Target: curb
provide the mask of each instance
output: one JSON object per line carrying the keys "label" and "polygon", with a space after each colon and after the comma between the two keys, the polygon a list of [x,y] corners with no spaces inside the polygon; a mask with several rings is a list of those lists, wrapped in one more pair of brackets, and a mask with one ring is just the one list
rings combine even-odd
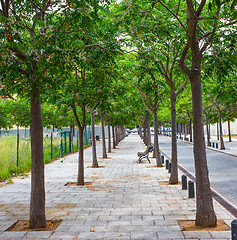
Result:
{"label": "curb", "polygon": [[[209,147],[210,146],[204,145],[206,146],[206,150],[207,149],[218,152],[224,154],[226,154],[230,156],[237,157],[237,155],[225,152],[222,151],[222,150]],[[176,139],[180,142],[185,143],[193,145],[193,142],[185,141],[186,140]]]}
{"label": "curb", "polygon": [[[217,192],[212,188],[211,189],[212,197],[221,205],[226,209],[236,218],[237,218],[237,208],[220,194]],[[186,169],[180,164],[178,164],[178,168],[187,176],[194,181],[195,181],[196,178],[195,177],[190,171]],[[171,159],[169,155],[168,155],[163,151],[160,148],[160,151],[166,158],[170,160]]]}

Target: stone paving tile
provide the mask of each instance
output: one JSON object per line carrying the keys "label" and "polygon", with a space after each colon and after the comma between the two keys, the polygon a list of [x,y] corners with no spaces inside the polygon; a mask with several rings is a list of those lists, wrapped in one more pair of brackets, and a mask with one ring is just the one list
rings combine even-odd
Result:
{"label": "stone paving tile", "polygon": [[22,236],[25,236],[27,232],[23,231],[21,232],[4,232],[0,234],[0,239],[20,239],[24,237]]}
{"label": "stone paving tile", "polygon": [[212,238],[211,234],[207,231],[184,231],[183,234],[185,237],[186,238],[190,238],[190,239],[194,238],[195,240],[195,238],[202,239],[212,239]]}
{"label": "stone paving tile", "polygon": [[32,239],[36,239],[41,238],[46,239],[50,238],[51,234],[52,236],[53,231],[38,231],[34,232],[30,231],[32,232],[27,232],[24,236],[24,238]]}
{"label": "stone paving tile", "polygon": [[157,233],[147,232],[140,232],[136,233],[132,232],[131,235],[131,240],[144,240],[148,239],[151,240],[149,239],[153,240],[158,239]]}
{"label": "stone paving tile", "polygon": [[167,230],[169,231],[158,231],[158,239],[165,239],[169,238],[180,239],[185,239],[183,233],[180,231],[173,231]]}
{"label": "stone paving tile", "polygon": [[209,231],[209,232],[211,235],[213,239],[227,238],[231,238],[231,231]]}
{"label": "stone paving tile", "polygon": [[[0,188],[0,239],[79,239],[83,240],[90,239],[106,239],[111,240],[122,239],[161,239],[165,240],[174,239],[214,239],[218,236],[226,240],[230,237],[228,232],[219,233],[213,232],[181,232],[177,220],[186,219],[195,219],[196,205],[195,199],[187,199],[187,191],[182,191],[180,185],[160,185],[157,180],[168,181],[169,175],[164,168],[151,168],[151,165],[155,165],[155,159],[151,158],[151,164],[144,160],[141,164],[137,164],[137,152],[145,148],[142,142],[137,135],[132,135],[119,144],[119,148],[108,154],[111,159],[99,159],[99,164],[106,168],[88,168],[92,164],[91,148],[85,149],[85,181],[93,184],[89,186],[63,186],[68,182],[76,182],[78,154],[73,154],[64,158],[63,163],[59,160],[45,166],[46,186],[46,213],[47,219],[62,218],[64,222],[53,232],[47,231],[39,235],[39,232],[3,232],[18,219],[29,219],[30,174],[23,179],[14,178],[14,184]],[[219,218],[224,218],[229,226],[233,217],[214,201],[216,211]],[[97,143],[97,156],[102,156],[101,143]]]}

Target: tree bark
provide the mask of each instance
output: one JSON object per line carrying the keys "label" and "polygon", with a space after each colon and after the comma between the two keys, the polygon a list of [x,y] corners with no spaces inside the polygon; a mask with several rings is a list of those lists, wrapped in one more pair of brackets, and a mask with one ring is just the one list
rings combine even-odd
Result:
{"label": "tree bark", "polygon": [[85,109],[85,104],[82,104],[81,108],[83,113],[83,116],[82,125],[80,121],[77,113],[75,104],[73,104],[72,108],[75,119],[78,127],[79,133],[79,146],[78,163],[78,172],[77,181],[77,185],[84,185],[84,150],[83,137],[84,133],[83,133],[85,125],[86,118]]}
{"label": "tree bark", "polygon": [[146,145],[147,142],[147,129],[146,120],[143,125],[143,141],[146,146],[147,144]]}
{"label": "tree bark", "polygon": [[232,142],[231,135],[230,122],[229,118],[228,121],[228,130],[229,142]]}
{"label": "tree bark", "polygon": [[92,109],[90,110],[91,116],[91,127],[92,143],[92,157],[93,161],[92,162],[92,166],[93,168],[97,168],[99,167],[97,159],[96,147],[95,134],[94,118],[94,114]]}
{"label": "tree bark", "polygon": [[176,128],[176,97],[175,93],[171,94],[170,98],[171,100],[171,118],[172,136],[172,146],[171,163],[171,173],[169,181],[170,184],[177,184],[178,182],[178,167],[177,150],[177,145]]}
{"label": "tree bark", "polygon": [[187,134],[187,127],[185,123],[184,123],[183,127],[184,125],[184,140],[186,140]]}
{"label": "tree bark", "polygon": [[119,141],[118,137],[119,139],[118,134],[118,128],[116,125],[115,130],[115,141],[117,147],[118,145]]}
{"label": "tree bark", "polygon": [[110,121],[109,116],[107,121],[108,123],[108,152],[111,153],[111,132],[110,125]]}
{"label": "tree bark", "polygon": [[158,131],[158,126],[157,113],[157,109],[153,109],[153,113],[154,127],[154,150],[153,150],[155,154],[156,162],[157,167],[163,167],[162,162],[160,154],[159,146]]}
{"label": "tree bark", "polygon": [[219,122],[220,136],[220,149],[223,149],[224,151],[225,147],[223,138],[222,123],[221,116],[221,112],[219,110]]}
{"label": "tree bark", "polygon": [[139,131],[139,135],[142,140],[142,126],[143,125],[139,124],[139,129],[138,127]]}
{"label": "tree bark", "polygon": [[190,142],[193,142],[192,129],[192,120],[190,118]]}
{"label": "tree bark", "polygon": [[200,74],[200,68],[197,66],[195,66],[195,70],[192,70],[191,86],[192,92],[193,121],[194,147],[195,170],[196,172],[196,185],[197,199],[196,226],[216,226],[217,219],[214,211],[209,179],[208,169],[207,164],[205,143],[203,125],[202,99],[201,79]]}
{"label": "tree bark", "polygon": [[210,133],[208,123],[208,121],[209,123],[207,114],[205,114],[206,118],[206,125],[207,139],[207,146],[209,146],[210,142]]}
{"label": "tree bark", "polygon": [[77,181],[77,185],[84,185],[84,150],[83,139],[83,135],[84,135],[82,126],[78,126],[79,132],[79,147],[78,164],[78,172]]}
{"label": "tree bark", "polygon": [[104,118],[103,114],[101,114],[101,118],[102,132],[102,136],[103,150],[103,158],[107,158],[106,147],[105,137],[104,122]]}
{"label": "tree bark", "polygon": [[179,137],[181,140],[182,133],[181,124],[179,120]]}
{"label": "tree bark", "polygon": [[45,204],[45,193],[44,170],[44,165],[43,142],[43,128],[42,119],[41,104],[40,91],[37,86],[31,93],[31,188],[30,211],[30,215],[29,226],[31,229],[44,228],[46,227]]}
{"label": "tree bark", "polygon": [[150,120],[149,116],[146,116],[147,120],[147,145],[148,147],[151,143],[151,139],[150,126]]}
{"label": "tree bark", "polygon": [[113,149],[116,149],[116,139],[115,132],[115,128],[116,127],[112,126],[112,130],[113,140]]}

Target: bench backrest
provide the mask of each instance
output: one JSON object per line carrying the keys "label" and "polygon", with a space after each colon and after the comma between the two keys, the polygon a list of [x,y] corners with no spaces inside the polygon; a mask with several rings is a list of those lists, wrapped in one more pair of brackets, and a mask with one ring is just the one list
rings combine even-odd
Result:
{"label": "bench backrest", "polygon": [[153,147],[154,146],[150,145],[146,147],[148,148],[145,150],[144,154],[148,154],[146,153],[151,152],[153,151]]}
{"label": "bench backrest", "polygon": [[152,152],[153,150],[153,145],[149,145],[147,149],[149,151],[147,152]]}

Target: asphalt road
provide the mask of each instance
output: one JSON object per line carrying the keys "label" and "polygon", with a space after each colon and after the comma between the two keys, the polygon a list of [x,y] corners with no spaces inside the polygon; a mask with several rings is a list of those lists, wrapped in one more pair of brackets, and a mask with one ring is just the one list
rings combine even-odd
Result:
{"label": "asphalt road", "polygon": [[[231,203],[237,207],[237,157],[231,156],[226,154],[211,150],[207,149],[207,158],[208,164],[209,174],[211,185],[211,187],[215,190],[225,198]],[[180,164],[191,172],[195,175],[194,159],[193,154],[193,145],[188,143],[178,141],[178,160]],[[171,156],[171,137],[159,136],[159,140],[160,148],[170,156]]]}

